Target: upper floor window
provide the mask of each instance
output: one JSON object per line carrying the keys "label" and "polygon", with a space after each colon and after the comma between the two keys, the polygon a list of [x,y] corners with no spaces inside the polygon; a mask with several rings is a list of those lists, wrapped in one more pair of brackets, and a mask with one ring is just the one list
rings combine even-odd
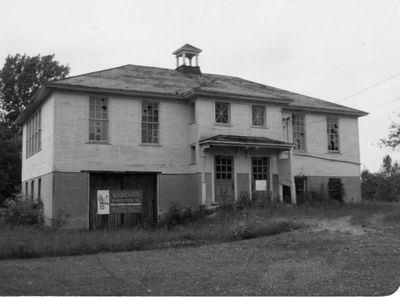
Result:
{"label": "upper floor window", "polygon": [[26,125],[26,157],[29,157],[37,152],[41,149],[41,111],[40,109],[33,113],[33,114],[27,122]]}
{"label": "upper floor window", "polygon": [[89,102],[89,141],[94,142],[108,142],[108,98],[104,97],[90,97]]}
{"label": "upper floor window", "polygon": [[230,104],[228,103],[220,102],[216,102],[215,105],[215,121],[216,123],[229,124],[230,122]]}
{"label": "upper floor window", "polygon": [[297,150],[301,150],[305,151],[305,118],[304,114],[292,114],[292,123],[293,137],[294,149]]}
{"label": "upper floor window", "polygon": [[327,126],[328,146],[328,151],[331,152],[339,152],[339,133],[338,118],[336,117],[328,117],[327,120]]}
{"label": "upper floor window", "polygon": [[253,104],[252,109],[252,126],[259,126],[263,127],[266,126],[266,110],[265,106],[254,106]]}
{"label": "upper floor window", "polygon": [[142,143],[157,144],[159,143],[159,104],[156,102],[142,102]]}

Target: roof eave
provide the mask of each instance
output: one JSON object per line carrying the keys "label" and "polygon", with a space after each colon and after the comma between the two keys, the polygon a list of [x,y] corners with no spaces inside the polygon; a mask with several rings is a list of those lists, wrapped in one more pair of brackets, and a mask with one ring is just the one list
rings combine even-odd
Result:
{"label": "roof eave", "polygon": [[360,117],[368,115],[369,113],[359,110],[343,110],[324,108],[315,107],[311,107],[291,106],[289,105],[284,107],[284,110],[296,111],[313,112],[333,114],[338,114],[342,115],[355,116]]}
{"label": "roof eave", "polygon": [[243,99],[248,100],[259,101],[279,104],[284,105],[289,105],[294,100],[290,99],[270,96],[260,96],[248,95],[234,94],[226,93],[211,91],[196,90],[192,90],[184,94],[185,98],[191,99],[197,97],[207,97],[211,96],[214,98],[222,99],[243,100]]}
{"label": "roof eave", "polygon": [[227,146],[231,146],[250,147],[254,147],[275,148],[280,148],[289,149],[293,147],[295,145],[290,143],[286,144],[272,144],[264,143],[266,144],[261,143],[247,142],[238,142],[220,141],[210,140],[206,140],[204,141],[200,141],[199,145],[203,145],[210,144],[208,145]]}
{"label": "roof eave", "polygon": [[164,93],[135,91],[129,90],[118,90],[105,88],[89,87],[57,83],[48,83],[43,86],[33,98],[31,102],[23,111],[16,120],[15,123],[22,126],[32,113],[47,97],[53,90],[65,91],[80,92],[84,92],[96,94],[111,94],[144,98],[159,99],[185,99],[185,97],[179,94],[170,94]]}
{"label": "roof eave", "polygon": [[35,95],[32,100],[20,114],[15,121],[15,124],[20,126],[24,124],[29,117],[40,105],[48,96],[51,92],[51,90],[48,86],[48,84],[44,84]]}

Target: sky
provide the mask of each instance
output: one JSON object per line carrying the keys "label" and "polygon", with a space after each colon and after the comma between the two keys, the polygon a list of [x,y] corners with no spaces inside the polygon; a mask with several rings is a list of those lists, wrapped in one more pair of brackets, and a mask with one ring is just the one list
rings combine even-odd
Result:
{"label": "sky", "polygon": [[380,139],[388,135],[388,127],[393,120],[400,121],[400,22],[400,0],[297,0],[260,0],[244,1],[192,0],[144,1],[100,0],[73,1],[41,0],[32,1],[12,0],[0,0],[0,67],[9,54],[24,53],[31,55],[55,54],[58,61],[71,67],[70,76],[130,64],[169,68],[174,69],[176,62],[172,52],[184,44],[189,43],[203,50],[199,58],[201,72],[231,75],[348,106],[369,112],[368,116],[359,118],[361,163],[361,169],[378,170],[385,155],[390,154],[393,160],[400,161],[400,152],[377,146]]}

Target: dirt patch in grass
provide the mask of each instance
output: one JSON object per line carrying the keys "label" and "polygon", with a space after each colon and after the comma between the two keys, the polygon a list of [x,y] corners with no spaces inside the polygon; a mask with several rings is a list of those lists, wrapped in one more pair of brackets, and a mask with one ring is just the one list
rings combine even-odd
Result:
{"label": "dirt patch in grass", "polygon": [[350,221],[352,216],[347,216],[334,219],[322,219],[306,220],[308,224],[312,225],[311,230],[315,232],[323,231],[348,233],[354,235],[361,235],[365,234],[365,230],[362,226],[358,225],[353,225]]}

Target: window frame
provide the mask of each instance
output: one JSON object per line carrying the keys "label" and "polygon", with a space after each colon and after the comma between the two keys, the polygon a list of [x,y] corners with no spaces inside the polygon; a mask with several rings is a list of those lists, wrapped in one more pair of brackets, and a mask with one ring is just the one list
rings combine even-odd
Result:
{"label": "window frame", "polygon": [[[327,149],[328,153],[340,153],[340,132],[339,121],[339,117],[335,116],[327,116],[326,119],[327,143]],[[336,132],[337,138],[337,142],[336,144],[337,148],[338,149],[334,150],[329,149],[330,145],[330,136],[335,134],[330,134],[330,129],[332,129],[329,125],[332,120],[336,121],[336,128],[337,134]]]}
{"label": "window frame", "polygon": [[35,185],[34,180],[33,178],[31,181],[31,186],[30,191],[31,199],[33,202],[35,194],[34,191],[35,188],[34,183]]}
{"label": "window frame", "polygon": [[[266,118],[267,109],[265,105],[260,105],[254,104],[252,105],[251,106],[251,127],[258,128],[266,128],[267,126],[267,116]],[[262,125],[258,125],[254,124],[254,108],[262,108],[263,110],[263,123]]]}
{"label": "window frame", "polygon": [[[108,144],[110,140],[109,126],[110,120],[110,102],[109,97],[105,96],[89,96],[89,104],[88,108],[89,112],[88,117],[88,143],[101,144]],[[91,100],[99,100],[97,99],[101,100],[105,99],[106,104],[107,108],[107,114],[105,119],[104,119],[102,114],[100,118],[95,117],[97,116],[92,117],[92,113],[96,114],[96,110],[91,111]],[[94,131],[94,139],[91,139],[91,123],[95,123],[95,122],[99,122],[102,123],[101,128],[102,129],[103,129],[103,124],[104,122],[105,124],[105,128],[106,138],[107,139],[103,140],[104,139],[96,140],[96,134]],[[101,129],[100,136],[102,139],[103,130],[102,130]],[[96,129],[95,124],[94,124],[93,129]]]}
{"label": "window frame", "polygon": [[[219,125],[230,125],[231,123],[231,105],[229,102],[219,101],[215,101],[214,108],[214,124]],[[225,104],[227,107],[227,123],[221,122],[216,121],[218,120],[219,116],[217,116],[217,105],[219,104]]]}
{"label": "window frame", "polygon": [[[161,137],[160,132],[160,103],[159,101],[149,100],[143,100],[141,101],[140,112],[140,135],[141,145],[146,145],[161,146],[160,142]],[[143,116],[144,106],[147,104],[156,104],[157,106],[157,122],[153,122],[143,121]],[[144,124],[157,125],[157,142],[150,142],[144,141],[143,142],[144,138],[143,132],[144,128],[143,126]],[[151,115],[152,118],[155,115]],[[153,134],[151,137],[154,138]]]}
{"label": "window frame", "polygon": [[196,146],[197,145],[193,144],[189,146],[190,148],[189,165],[196,165],[197,163],[197,151]]}
{"label": "window frame", "polygon": [[38,179],[38,184],[37,189],[38,187],[37,193],[37,197],[40,202],[42,197],[40,196],[42,195],[41,190],[41,178]]}
{"label": "window frame", "polygon": [[26,132],[25,138],[26,136],[25,143],[25,157],[28,158],[32,156],[41,150],[41,144],[42,146],[41,137],[41,129],[42,131],[41,122],[41,108],[38,108],[30,117],[27,121],[25,125]]}
{"label": "window frame", "polygon": [[[306,134],[307,136],[306,129],[306,115],[303,113],[292,113],[290,118],[292,125],[291,123],[292,133],[292,141],[294,145],[293,150],[299,152],[305,152],[307,151],[306,140]],[[297,148],[295,141],[296,137],[295,138],[295,133],[302,133],[298,131],[296,131],[295,126],[295,121],[293,120],[293,116],[302,118],[303,125],[303,147]]]}

